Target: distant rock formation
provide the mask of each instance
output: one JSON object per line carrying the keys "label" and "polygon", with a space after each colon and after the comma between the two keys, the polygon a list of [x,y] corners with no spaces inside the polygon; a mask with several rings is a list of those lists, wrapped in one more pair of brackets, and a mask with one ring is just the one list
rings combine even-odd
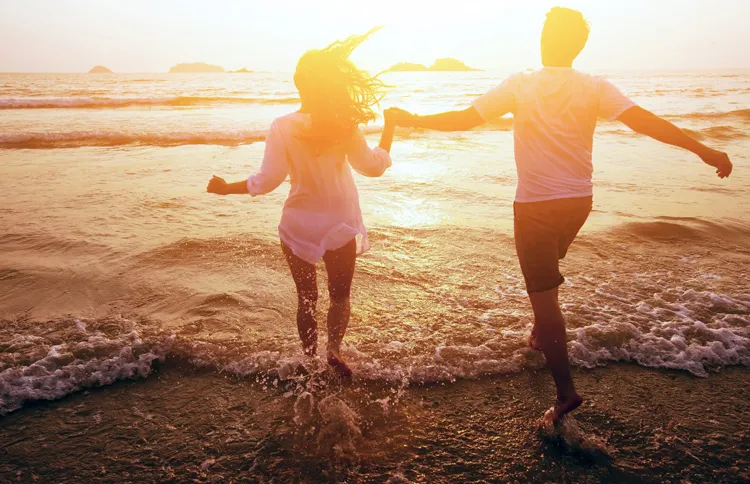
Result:
{"label": "distant rock formation", "polygon": [[178,64],[172,67],[169,71],[171,73],[220,73],[225,72],[223,68],[219,66],[198,62],[200,63],[184,63]]}
{"label": "distant rock formation", "polygon": [[435,61],[433,65],[428,69],[431,71],[480,71],[480,70],[468,66],[461,61],[451,58],[440,58]]}
{"label": "distant rock formation", "polygon": [[245,68],[243,68],[238,70],[233,71],[229,71],[232,73],[250,73],[254,72]]}
{"label": "distant rock formation", "polygon": [[92,74],[105,73],[113,73],[110,69],[104,66],[98,65],[92,68],[88,73]]}
{"label": "distant rock formation", "polygon": [[426,71],[433,72],[458,72],[479,71],[479,69],[471,68],[461,61],[453,58],[439,58],[429,68],[421,64],[402,62],[395,65],[388,69],[387,72],[422,72]]}
{"label": "distant rock formation", "polygon": [[424,65],[415,63],[401,62],[394,65],[387,70],[387,72],[417,72],[426,71],[429,69]]}

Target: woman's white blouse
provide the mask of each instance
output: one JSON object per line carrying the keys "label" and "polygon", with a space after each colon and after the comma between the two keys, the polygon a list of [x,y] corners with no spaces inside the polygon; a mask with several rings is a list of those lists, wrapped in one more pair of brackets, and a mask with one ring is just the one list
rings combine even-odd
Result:
{"label": "woman's white blouse", "polygon": [[259,172],[249,177],[247,183],[249,193],[253,196],[269,193],[275,189],[289,176],[291,188],[283,208],[279,231],[280,238],[298,257],[313,264],[320,260],[326,251],[341,248],[353,239],[357,238],[357,254],[363,253],[370,247],[361,213],[358,194],[352,174],[351,167],[364,176],[380,177],[392,163],[389,153],[378,147],[370,149],[361,130],[357,130],[349,143],[317,154],[312,152],[309,142],[304,139],[304,133],[311,128],[310,115],[296,112],[276,119],[271,125],[267,135],[263,160]]}

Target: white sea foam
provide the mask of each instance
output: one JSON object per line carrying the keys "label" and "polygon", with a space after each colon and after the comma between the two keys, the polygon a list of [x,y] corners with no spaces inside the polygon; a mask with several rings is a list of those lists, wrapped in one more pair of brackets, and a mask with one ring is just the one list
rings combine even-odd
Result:
{"label": "white sea foam", "polygon": [[[135,331],[118,337],[110,338],[102,334],[91,334],[82,339],[50,346],[45,355],[27,365],[12,366],[0,372],[0,416],[19,408],[27,401],[58,399],[72,392],[87,388],[111,384],[117,380],[139,378],[145,378],[152,370],[152,365],[155,360],[164,361],[167,349],[166,345],[145,344]],[[33,346],[41,339],[33,336],[24,342],[22,336],[8,350],[19,350]]]}
{"label": "white sea foam", "polygon": [[[686,370],[697,376],[708,376],[709,369],[729,365],[750,366],[750,339],[747,328],[750,323],[750,302],[705,291],[686,290],[681,292],[673,291],[677,302],[667,302],[656,295],[652,301],[642,301],[636,304],[636,310],[644,315],[649,323],[647,328],[625,321],[604,321],[572,331],[574,337],[569,344],[571,361],[581,366],[592,367],[604,364],[608,361],[627,361],[650,367]],[[701,321],[701,317],[713,317],[711,324]]]}
{"label": "white sea foam", "polygon": [[[675,301],[669,302],[656,294],[649,300],[631,302],[623,296],[614,297],[619,302],[625,302],[636,311],[614,318],[596,308],[590,308],[589,323],[569,331],[569,351],[573,364],[590,368],[618,361],[631,362],[650,367],[683,370],[702,377],[707,376],[712,368],[734,365],[750,366],[750,301],[705,291],[673,290],[664,294]],[[351,345],[345,347],[344,353],[354,370],[357,378],[397,383],[405,380],[411,383],[449,382],[458,379],[473,379],[488,375],[516,373],[525,368],[540,368],[543,364],[542,356],[526,347],[527,330],[504,329],[494,333],[483,331],[484,343],[472,346],[444,344],[436,347],[432,353],[415,353],[409,341],[384,343],[379,349],[383,356],[374,356],[362,348]],[[284,353],[262,352],[222,367],[228,371],[242,375],[258,372],[272,372],[279,376],[288,375],[284,368],[305,363]]]}
{"label": "white sea foam", "polygon": [[[5,341],[0,347],[0,414],[20,408],[27,401],[55,399],[84,388],[109,384],[121,379],[146,377],[152,370],[152,362],[174,359],[240,376],[253,378],[273,388],[279,388],[302,378],[304,374],[324,372],[327,368],[324,358],[303,357],[293,336],[279,348],[253,351],[229,342],[210,342],[157,334],[141,337],[134,322],[118,322],[118,334],[104,334],[98,320],[74,320],[56,333],[53,341],[42,335],[22,330],[4,336]],[[618,361],[636,363],[643,366],[687,371],[697,376],[707,377],[711,370],[730,365],[750,366],[750,297],[731,297],[713,292],[675,289],[645,300],[628,302],[624,309],[596,308],[571,304],[568,312],[575,315],[579,328],[569,329],[569,352],[573,365],[590,368]],[[446,382],[519,372],[526,368],[542,368],[544,361],[541,355],[527,347],[528,328],[508,328],[489,333],[483,329],[485,322],[474,331],[481,342],[476,345],[443,343],[417,351],[412,341],[383,341],[382,346],[346,344],[343,351],[355,373],[355,380],[379,381],[397,387],[396,392],[379,402],[385,411],[397,402],[405,388],[412,384]],[[300,407],[297,412],[300,418],[311,413]],[[64,334],[65,341],[59,342],[59,334]]]}

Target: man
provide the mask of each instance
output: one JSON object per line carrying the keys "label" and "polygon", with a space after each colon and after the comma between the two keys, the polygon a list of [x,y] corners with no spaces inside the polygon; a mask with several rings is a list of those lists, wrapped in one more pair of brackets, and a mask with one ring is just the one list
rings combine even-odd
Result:
{"label": "man", "polygon": [[510,77],[497,87],[476,99],[468,109],[420,117],[399,109],[390,110],[396,123],[402,126],[448,131],[468,130],[509,113],[514,114],[514,138],[518,183],[514,206],[514,229],[516,250],[534,313],[534,325],[529,341],[532,347],[543,352],[557,389],[557,403],[545,417],[557,422],[581,404],[582,399],[575,390],[568,359],[565,323],[558,300],[558,288],[565,281],[559,270],[559,263],[589,215],[592,205],[592,144],[597,119],[619,120],[635,131],[665,143],[686,149],[696,154],[707,164],[714,167],[720,179],[729,176],[733,166],[726,154],[712,149],[693,139],[673,124],[639,107],[605,79],[576,71],[571,66],[588,41],[589,27],[581,12],[556,6],[547,15],[541,37],[542,69],[532,73],[520,73]]}

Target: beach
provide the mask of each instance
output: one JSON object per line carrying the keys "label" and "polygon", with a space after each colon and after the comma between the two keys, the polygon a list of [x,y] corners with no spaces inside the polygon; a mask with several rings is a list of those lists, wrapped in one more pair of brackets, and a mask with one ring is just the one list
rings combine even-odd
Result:
{"label": "beach", "polygon": [[[303,357],[294,322],[297,295],[278,243],[277,226],[289,182],[265,197],[217,197],[204,192],[212,174],[240,181],[259,168],[269,121],[298,107],[291,74],[0,74],[0,453],[0,480],[55,482],[130,480],[421,482],[493,481],[590,482],[743,482],[748,480],[750,365],[750,240],[748,71],[601,72],[636,101],[731,155],[736,171],[724,181],[692,155],[627,132],[622,124],[602,123],[595,138],[594,211],[562,265],[561,303],[567,319],[570,356],[585,404],[574,415],[585,439],[566,446],[539,435],[536,421],[553,403],[553,386],[541,356],[526,346],[532,318],[513,244],[512,204],[516,181],[511,118],[468,132],[447,134],[399,128],[392,151],[393,167],[380,179],[356,178],[372,248],[358,260],[352,295],[352,320],[342,349],[356,376],[343,387],[319,359]],[[465,107],[509,73],[396,73],[383,75],[391,88],[381,107],[398,106],[424,114]],[[377,123],[364,129],[373,146],[382,127]],[[317,315],[322,322],[329,298],[321,291]]]}
{"label": "beach", "polygon": [[148,482],[181,481],[214,482],[652,482],[746,482],[749,478],[747,449],[750,442],[750,430],[746,424],[750,383],[746,369],[729,369],[703,380],[678,372],[667,372],[619,364],[575,373],[588,402],[575,417],[588,442],[546,439],[537,430],[536,418],[543,412],[553,386],[546,372],[529,372],[505,377],[399,389],[385,385],[344,387],[335,384],[316,393],[316,399],[334,399],[327,411],[306,421],[293,391],[300,382],[269,390],[246,380],[188,368],[164,368],[148,379],[81,392],[56,402],[37,404],[4,418],[0,439],[3,443],[0,476],[9,482],[109,481]]}

